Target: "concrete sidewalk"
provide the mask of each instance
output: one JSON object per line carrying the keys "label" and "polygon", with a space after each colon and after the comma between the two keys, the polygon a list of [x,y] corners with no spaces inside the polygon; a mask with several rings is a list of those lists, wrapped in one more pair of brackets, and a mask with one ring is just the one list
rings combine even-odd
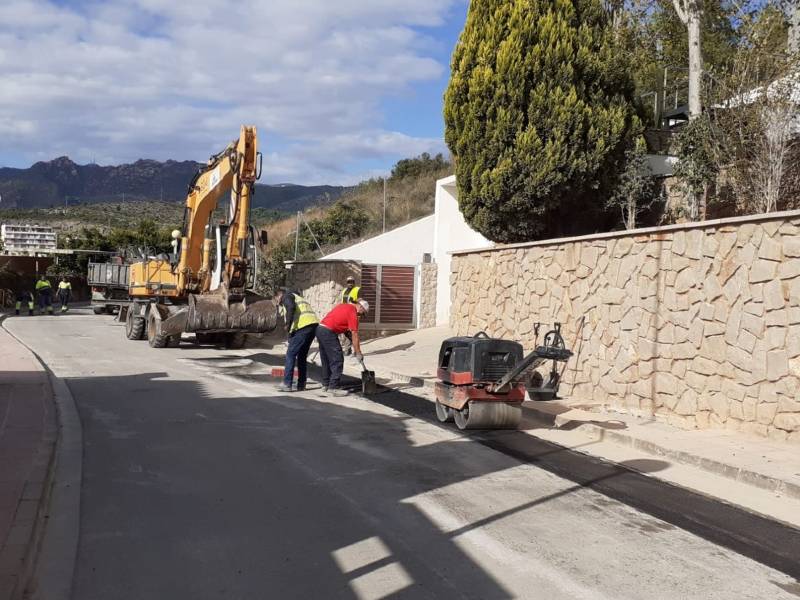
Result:
{"label": "concrete sidewalk", "polygon": [[49,476],[57,439],[57,416],[48,374],[33,354],[0,326],[0,600],[8,600],[21,598],[35,561],[36,541],[40,532],[49,484]]}
{"label": "concrete sidewalk", "polygon": [[[637,458],[658,457],[671,465],[666,469],[651,476],[710,495],[800,527],[800,449],[794,444],[778,443],[746,434],[721,430],[681,430],[664,423],[617,413],[604,412],[599,404],[585,398],[575,399],[566,398],[552,402],[525,402],[521,429],[530,434],[567,448],[615,462]],[[448,327],[438,327],[367,341],[363,345],[367,368],[374,370],[380,383],[433,401],[437,357],[442,340],[453,335]],[[352,359],[346,359],[345,373],[359,378],[361,366]],[[278,344],[271,351],[279,364],[284,347]],[[318,365],[319,359],[312,348],[311,358]],[[568,386],[563,386],[562,393],[569,392]]]}

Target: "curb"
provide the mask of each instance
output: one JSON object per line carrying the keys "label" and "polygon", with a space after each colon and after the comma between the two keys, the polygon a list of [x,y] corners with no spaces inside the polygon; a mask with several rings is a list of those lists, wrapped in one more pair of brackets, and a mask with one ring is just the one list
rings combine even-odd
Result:
{"label": "curb", "polygon": [[[677,463],[694,467],[706,472],[791,498],[800,500],[800,485],[778,478],[744,468],[674,449],[618,431],[607,429],[591,423],[583,423],[575,429],[591,435],[597,440],[610,441],[658,457],[670,458]],[[432,390],[436,387],[433,381],[390,371],[376,371],[376,376],[390,381],[428,390]],[[526,403],[525,409],[534,413],[534,418],[558,430],[563,419],[537,407],[535,403]]]}
{"label": "curb", "polygon": [[[51,392],[53,413],[45,433],[50,453],[46,468],[46,478],[40,488],[41,492],[37,499],[36,518],[28,541],[22,571],[10,599],[15,600],[23,598],[33,600],[70,600],[73,575],[78,546],[80,493],[82,474],[82,430],[74,400],[65,382],[56,376],[38,354],[4,326],[3,322],[9,315],[3,313],[0,317],[0,326],[23,347],[34,356],[46,374]],[[29,499],[26,491],[20,504]],[[36,468],[42,468],[37,460]]]}
{"label": "curb", "polygon": [[0,313],[0,326],[10,336],[35,357],[44,368],[51,394],[42,436],[38,446],[32,468],[17,506],[6,543],[0,552],[0,569],[18,573],[11,588],[0,589],[0,593],[8,593],[8,598],[12,600],[23,598],[32,580],[48,518],[47,509],[50,500],[57,457],[57,449],[59,437],[58,410],[54,397],[52,382],[47,369],[36,354],[4,327],[3,323],[9,315]]}
{"label": "curb", "polygon": [[[619,431],[610,430],[591,423],[584,423],[575,428],[594,436],[598,440],[608,441],[635,449],[654,456],[669,458],[678,463],[695,467],[706,472],[795,499],[800,499],[800,485],[781,479],[711,459],[701,457],[691,453],[666,447]],[[549,425],[554,425],[557,430],[560,426],[559,422],[564,419],[540,409],[535,405],[525,407],[533,412],[538,420]]]}

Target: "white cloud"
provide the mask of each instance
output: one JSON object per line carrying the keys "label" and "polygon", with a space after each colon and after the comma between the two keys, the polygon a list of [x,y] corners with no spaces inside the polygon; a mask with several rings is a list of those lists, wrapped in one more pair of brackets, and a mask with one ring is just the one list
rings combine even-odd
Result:
{"label": "white cloud", "polygon": [[[140,157],[205,159],[237,134],[241,122],[259,126],[269,180],[308,182],[352,182],[366,160],[398,158],[423,151],[443,151],[442,140],[410,137],[400,132],[382,130],[381,99],[406,92],[414,83],[440,78],[447,67],[428,56],[430,44],[414,27],[441,25],[459,0],[245,0],[229,3],[204,0],[99,0],[77,2],[74,8],[41,0],[4,0],[0,31],[0,153],[9,157],[11,149],[21,162],[65,153],[81,163],[94,158],[103,163],[130,161]],[[287,148],[270,148],[271,135],[287,141]]]}

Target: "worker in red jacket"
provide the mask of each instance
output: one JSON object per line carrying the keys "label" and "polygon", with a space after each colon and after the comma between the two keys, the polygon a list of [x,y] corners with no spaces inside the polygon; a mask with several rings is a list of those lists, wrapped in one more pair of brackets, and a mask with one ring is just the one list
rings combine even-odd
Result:
{"label": "worker in red jacket", "polygon": [[316,336],[319,346],[323,372],[323,386],[325,391],[329,391],[335,396],[346,396],[349,392],[339,387],[343,369],[344,357],[338,335],[350,332],[355,356],[358,360],[363,360],[358,332],[359,326],[359,317],[369,312],[369,304],[365,299],[360,299],[354,304],[346,303],[338,304],[322,319],[316,331]]}

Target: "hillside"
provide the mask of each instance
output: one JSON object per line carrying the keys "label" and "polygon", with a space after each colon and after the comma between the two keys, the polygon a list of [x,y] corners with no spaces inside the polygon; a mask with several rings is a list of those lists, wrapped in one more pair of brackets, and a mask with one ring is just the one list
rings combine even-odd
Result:
{"label": "hillside", "polygon": [[[313,207],[303,212],[298,242],[298,259],[312,259],[380,233],[383,228],[383,180],[371,179],[347,191],[333,204]],[[398,161],[386,183],[386,229],[390,230],[433,213],[435,205],[435,181],[453,174],[453,166],[440,155],[434,157],[424,154],[419,157]],[[267,254],[261,284],[265,290],[282,284],[285,273],[283,261],[294,259],[297,217],[285,217],[266,226],[271,241]]]}
{"label": "hillside", "polygon": [[[72,204],[91,204],[142,201],[180,202],[185,201],[187,186],[202,164],[192,161],[166,161],[142,160],[117,166],[79,165],[67,157],[62,157],[46,162],[38,162],[26,169],[0,168],[0,208],[32,209],[68,206]],[[306,186],[290,184],[272,185],[257,184],[254,206],[282,212],[293,212],[319,203],[332,202],[346,189],[338,186]]]}

